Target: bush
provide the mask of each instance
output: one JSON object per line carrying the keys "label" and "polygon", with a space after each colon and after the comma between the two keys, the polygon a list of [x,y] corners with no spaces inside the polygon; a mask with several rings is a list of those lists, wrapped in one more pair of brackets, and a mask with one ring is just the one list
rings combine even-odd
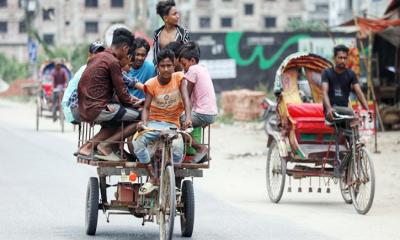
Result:
{"label": "bush", "polygon": [[0,53],[0,78],[4,80],[5,82],[9,83],[15,80],[16,79],[23,79],[29,77],[29,64],[27,63],[20,63],[15,59],[8,59],[4,54]]}

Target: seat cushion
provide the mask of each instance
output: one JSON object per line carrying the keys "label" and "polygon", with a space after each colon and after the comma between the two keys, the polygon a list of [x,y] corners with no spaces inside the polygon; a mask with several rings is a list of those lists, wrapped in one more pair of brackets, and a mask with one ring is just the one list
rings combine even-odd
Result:
{"label": "seat cushion", "polygon": [[300,104],[287,104],[288,110],[289,115],[291,120],[295,126],[295,130],[302,133],[321,133],[319,134],[328,133],[333,133],[333,128],[325,125],[325,119],[323,111],[323,107],[322,104],[314,103],[304,103]]}

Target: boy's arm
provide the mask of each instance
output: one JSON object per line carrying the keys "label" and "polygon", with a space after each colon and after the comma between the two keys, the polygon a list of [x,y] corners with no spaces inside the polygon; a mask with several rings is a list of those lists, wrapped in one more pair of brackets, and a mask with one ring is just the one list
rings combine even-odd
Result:
{"label": "boy's arm", "polygon": [[184,125],[183,128],[185,129],[190,126],[192,125],[191,110],[188,91],[187,86],[187,82],[185,78],[183,79],[182,80],[180,86],[180,92],[183,100],[185,112],[186,118],[185,122],[182,124]]}
{"label": "boy's arm", "polygon": [[191,96],[194,86],[194,83],[191,82],[185,79],[184,81],[187,83],[188,96]]}
{"label": "boy's arm", "polygon": [[362,91],[359,83],[355,83],[357,84],[353,84],[353,88],[358,98],[365,110],[369,111],[369,108],[366,100],[364,95]]}
{"label": "boy's arm", "polygon": [[148,121],[149,114],[151,102],[152,101],[152,97],[149,93],[145,93],[145,100],[143,109],[142,114],[141,121],[142,119],[142,124],[146,126]]}

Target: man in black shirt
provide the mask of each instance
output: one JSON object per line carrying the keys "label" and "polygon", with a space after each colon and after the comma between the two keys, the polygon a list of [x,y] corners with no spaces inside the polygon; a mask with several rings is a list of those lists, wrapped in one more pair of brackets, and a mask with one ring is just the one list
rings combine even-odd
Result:
{"label": "man in black shirt", "polygon": [[334,48],[334,57],[335,67],[324,70],[321,77],[322,79],[323,99],[324,109],[325,115],[328,120],[333,120],[333,112],[339,112],[343,114],[353,114],[351,108],[347,108],[349,104],[349,96],[351,89],[355,92],[364,109],[368,111],[370,117],[371,113],[369,110],[367,102],[361,89],[360,85],[354,72],[350,69],[346,68],[346,61],[347,63],[349,49],[343,45],[339,45]]}

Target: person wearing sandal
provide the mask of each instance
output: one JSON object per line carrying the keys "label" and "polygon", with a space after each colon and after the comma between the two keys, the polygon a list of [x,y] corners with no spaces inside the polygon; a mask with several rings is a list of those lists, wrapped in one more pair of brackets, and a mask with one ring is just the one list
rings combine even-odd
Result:
{"label": "person wearing sandal", "polygon": [[[214,88],[212,81],[207,69],[204,65],[199,64],[200,50],[197,44],[193,42],[185,43],[180,50],[178,58],[185,72],[185,78],[187,81],[188,92],[191,97],[192,110],[191,115],[194,128],[212,124],[215,120],[218,113]],[[208,152],[207,148],[193,139],[192,146],[196,151],[193,161],[197,163],[205,159]],[[186,120],[185,119],[183,114],[182,121]]]}
{"label": "person wearing sandal", "polygon": [[[97,54],[90,59],[78,85],[78,94],[80,114],[81,120],[90,123],[96,123],[101,125],[100,131],[90,140],[79,149],[79,156],[82,158],[92,158],[94,154],[92,150],[97,148],[98,153],[94,157],[104,160],[111,161],[119,161],[120,157],[115,154],[112,150],[111,143],[119,140],[133,134],[137,128],[135,123],[128,124],[121,130],[121,122],[135,122],[139,117],[139,112],[136,108],[143,102],[132,96],[130,96],[122,78],[121,66],[127,65],[122,63],[128,57],[128,53],[133,44],[134,37],[130,31],[123,28],[114,30],[111,48],[107,49],[102,52]],[[119,102],[117,104],[114,99],[114,92],[118,98]]]}
{"label": "person wearing sandal", "polygon": [[[143,125],[149,128],[160,129],[179,128],[180,124],[179,117],[185,109],[186,115],[186,120],[182,125],[183,130],[191,126],[190,103],[183,72],[174,72],[174,53],[168,49],[162,49],[157,56],[157,69],[159,73],[156,77],[152,78],[146,82],[144,87],[145,95],[145,101],[142,114],[142,120],[138,125],[139,130]],[[149,131],[139,136],[133,141],[134,151],[137,157],[141,163],[146,164],[147,171],[150,178],[148,183],[142,186],[139,192],[141,194],[146,194],[152,191],[157,182],[151,162],[151,157],[147,147],[153,142],[160,138],[160,132],[156,131]],[[183,158],[183,152],[184,146],[182,136],[173,141],[172,145],[173,159],[174,163],[180,163]]]}

